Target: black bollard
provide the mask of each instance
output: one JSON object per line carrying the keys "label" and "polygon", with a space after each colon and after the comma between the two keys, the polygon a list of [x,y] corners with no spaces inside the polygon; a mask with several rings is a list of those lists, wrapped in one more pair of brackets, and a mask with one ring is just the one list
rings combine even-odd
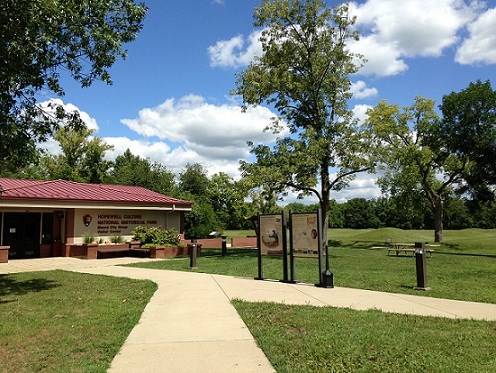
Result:
{"label": "black bollard", "polygon": [[417,290],[422,290],[426,291],[430,289],[427,285],[426,257],[425,254],[425,244],[420,242],[416,242],[415,245],[416,269],[417,285],[415,288]]}
{"label": "black bollard", "polygon": [[227,236],[222,236],[222,256],[226,256],[227,254]]}
{"label": "black bollard", "polygon": [[190,250],[190,268],[196,268],[197,266],[196,261],[197,263],[197,245],[195,241],[194,241],[190,244],[188,244],[188,246]]}

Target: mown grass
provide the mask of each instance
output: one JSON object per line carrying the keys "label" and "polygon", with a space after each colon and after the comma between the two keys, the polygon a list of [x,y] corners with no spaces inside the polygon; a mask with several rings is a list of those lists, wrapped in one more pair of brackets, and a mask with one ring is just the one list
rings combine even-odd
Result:
{"label": "mown grass", "polygon": [[[362,248],[367,248],[379,245],[384,245],[386,240],[390,239],[394,242],[403,242],[407,243],[424,242],[433,245],[434,234],[432,230],[404,230],[393,228],[382,228],[380,229],[365,229],[361,230],[343,229],[329,229],[328,236],[331,246],[335,246]],[[444,230],[444,242],[438,246],[434,247],[435,251],[448,253],[463,254],[492,255],[496,258],[496,230],[478,229],[466,229],[462,230]]]}
{"label": "mown grass", "polygon": [[[496,372],[494,349],[496,342],[496,322],[464,320],[384,313],[376,310],[360,311],[327,307],[293,306],[269,303],[232,302],[277,372]],[[435,249],[435,254],[427,258],[428,292],[420,292],[413,289],[416,284],[415,258],[388,256],[388,249],[372,249],[377,246],[383,246],[386,240],[409,243],[418,242],[432,243],[433,231],[404,231],[396,229],[358,230],[329,230],[331,269],[334,273],[336,286],[341,286],[473,301],[496,303],[496,230],[445,231],[445,243]],[[231,249],[224,258],[217,249],[206,251],[198,259],[196,269],[189,269],[189,258],[169,260],[146,264],[158,268],[252,277],[257,275],[257,251]],[[318,263],[316,259],[296,258],[296,279],[310,283],[318,282]],[[282,279],[282,259],[277,257],[263,257],[263,270],[265,278]],[[252,232],[236,232],[232,235],[251,235]]]}
{"label": "mown grass", "polygon": [[[420,292],[414,289],[416,285],[416,272],[415,257],[405,257],[387,256],[387,249],[371,249],[388,238],[397,241],[413,242],[418,241],[425,242],[423,235],[431,232],[404,231],[391,229],[357,231],[349,230],[333,230],[330,234],[331,249],[330,254],[330,268],[334,275],[336,286],[420,295],[461,300],[496,303],[496,230],[470,230],[457,232],[453,231],[446,232],[446,243],[441,247],[435,247],[435,253],[427,259],[427,285],[432,289],[427,292]],[[257,277],[257,253],[252,250],[229,249],[227,256],[222,257],[219,250],[205,251],[197,261],[197,268],[193,269],[189,268],[189,258],[178,259],[139,264],[143,267],[187,271],[196,271],[246,277]],[[319,276],[318,263],[317,259],[295,258],[296,280],[308,283],[317,283]],[[263,274],[266,279],[283,279],[282,261],[281,257],[263,257]]]}
{"label": "mown grass", "polygon": [[277,372],[496,372],[496,358],[493,353],[496,342],[496,322],[448,319],[384,313],[376,310],[360,311],[327,307],[295,306],[267,303],[251,303],[234,300],[234,305]]}
{"label": "mown grass", "polygon": [[4,275],[0,276],[0,368],[0,372],[105,372],[132,329],[138,321],[143,310],[156,289],[154,282],[74,273],[63,271],[50,271]]}
{"label": "mown grass", "polygon": [[[377,229],[328,229],[328,237],[331,247],[344,247],[369,248],[373,246],[384,245],[386,240],[390,239],[394,242],[403,242],[407,243],[422,242],[430,244],[434,244],[434,232],[431,230],[405,230],[394,228],[381,228]],[[440,246],[436,246],[435,251],[468,254],[477,254],[492,255],[496,256],[496,230],[492,230],[472,228],[461,230],[444,230],[444,241]],[[233,230],[222,233],[228,236],[228,242],[231,237],[243,237],[256,234],[253,230]]]}

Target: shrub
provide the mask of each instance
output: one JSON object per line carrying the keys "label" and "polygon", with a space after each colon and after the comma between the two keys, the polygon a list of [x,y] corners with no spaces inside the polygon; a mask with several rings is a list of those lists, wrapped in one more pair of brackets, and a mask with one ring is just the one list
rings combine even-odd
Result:
{"label": "shrub", "polygon": [[83,238],[83,243],[86,244],[90,244],[94,242],[95,241],[95,237],[93,235],[89,234],[85,234]]}
{"label": "shrub", "polygon": [[132,232],[133,236],[134,234],[133,240],[140,242],[142,246],[154,246],[158,245],[163,246],[178,246],[180,242],[180,236],[178,231],[173,228],[169,229],[165,229],[157,227],[147,227],[137,226]]}
{"label": "shrub", "polygon": [[111,243],[115,243],[116,244],[121,243],[125,242],[124,241],[122,236],[111,236],[109,239]]}

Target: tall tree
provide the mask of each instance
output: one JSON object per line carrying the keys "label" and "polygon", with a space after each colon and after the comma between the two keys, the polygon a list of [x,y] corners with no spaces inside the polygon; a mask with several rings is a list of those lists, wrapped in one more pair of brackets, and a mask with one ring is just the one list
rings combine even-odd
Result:
{"label": "tall tree", "polygon": [[201,197],[204,199],[209,199],[209,187],[210,181],[208,178],[207,173],[203,166],[198,163],[191,164],[187,163],[185,170],[179,175],[179,186],[180,190],[184,192],[191,193],[192,195]]}
{"label": "tall tree", "polygon": [[376,140],[375,147],[376,155],[379,162],[387,166],[384,176],[378,179],[383,191],[387,190],[393,195],[422,191],[429,202],[433,215],[435,233],[434,238],[435,242],[443,242],[443,224],[444,202],[451,192],[453,185],[461,182],[463,174],[471,166],[468,158],[459,154],[445,152],[447,138],[440,136],[440,120],[434,109],[434,101],[417,96],[413,105],[402,110],[396,105],[390,105],[383,100],[374,108],[369,110],[367,123]]}
{"label": "tall tree", "polygon": [[133,0],[81,0],[77,1],[39,0],[22,1],[16,0],[2,0],[0,4],[0,166],[18,167],[31,162],[35,156],[36,142],[44,140],[54,132],[63,116],[61,107],[54,116],[37,106],[36,93],[43,89],[60,96],[65,94],[60,82],[60,76],[62,72],[69,74],[85,88],[97,79],[111,84],[109,69],[117,59],[126,56],[123,44],[134,40],[141,28],[146,9],[144,5],[136,5]]}
{"label": "tall tree", "polygon": [[61,179],[82,182],[97,183],[101,183],[105,181],[106,175],[111,166],[111,162],[104,159],[106,151],[113,149],[113,146],[107,144],[100,138],[91,136],[94,131],[84,127],[76,129],[69,127],[60,127],[56,132],[54,137],[59,143],[61,150],[61,154],[55,155],[47,155],[43,157],[41,163],[44,167],[50,179]]}
{"label": "tall tree", "polygon": [[[347,185],[357,172],[371,169],[365,155],[366,145],[347,105],[351,96],[349,76],[358,70],[361,57],[351,53],[347,47],[349,41],[359,39],[352,26],[356,20],[349,16],[347,5],[328,8],[323,0],[264,0],[255,10],[255,25],[263,29],[261,39],[264,54],[252,62],[247,69],[238,75],[235,93],[241,95],[245,105],[258,105],[264,103],[272,105],[279,114],[268,129],[278,133],[285,124],[292,134],[278,140],[275,146],[262,145],[252,146],[252,152],[258,160],[254,163],[242,162],[241,166],[244,176],[252,179],[255,185],[267,185],[273,190],[281,192],[290,188],[304,194],[314,193],[318,198],[325,221],[324,226],[328,225],[328,203],[331,190],[338,190]],[[338,171],[332,175],[332,167]]]}
{"label": "tall tree", "polygon": [[470,83],[468,87],[459,92],[453,92],[444,96],[440,108],[443,115],[441,126],[441,134],[446,140],[446,147],[449,152],[455,153],[471,158],[472,165],[463,175],[466,182],[460,191],[464,192],[469,191],[475,197],[482,200],[494,199],[495,195],[496,175],[496,121],[496,91],[492,89],[489,81],[484,82],[478,81],[474,83]]}
{"label": "tall tree", "polygon": [[176,193],[175,177],[173,173],[168,170],[164,166],[159,163],[153,163],[148,160],[132,154],[128,148],[123,154],[116,157],[113,167],[108,176],[107,181],[111,183],[126,185],[132,185],[144,187],[162,194],[171,195]]}
{"label": "tall tree", "polygon": [[191,212],[186,213],[185,218],[185,236],[188,238],[205,238],[213,231],[220,231],[224,229],[222,223],[214,210],[210,200],[210,191],[211,183],[207,175],[207,172],[202,165],[198,163],[187,164],[185,169],[179,176],[179,184],[178,184],[180,196],[182,198],[194,201]]}
{"label": "tall tree", "polygon": [[242,182],[236,181],[225,173],[221,172],[210,177],[210,189],[208,198],[214,210],[225,229],[251,229],[251,223],[247,218],[257,213],[255,212],[252,205],[245,201],[248,196],[247,191]]}

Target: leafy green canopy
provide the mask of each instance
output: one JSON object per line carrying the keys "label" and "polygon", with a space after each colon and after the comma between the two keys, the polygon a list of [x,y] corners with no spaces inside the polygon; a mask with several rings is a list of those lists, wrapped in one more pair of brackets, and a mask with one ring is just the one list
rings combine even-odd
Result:
{"label": "leafy green canopy", "polygon": [[[289,187],[304,194],[313,193],[318,196],[324,216],[326,216],[330,189],[339,190],[350,181],[355,173],[371,168],[366,156],[366,141],[346,104],[351,97],[349,75],[357,72],[361,62],[361,56],[352,54],[347,47],[347,43],[358,39],[358,34],[353,27],[355,19],[349,16],[347,5],[341,5],[331,9],[321,0],[278,0],[274,1],[264,0],[255,11],[255,25],[263,29],[261,39],[263,55],[251,63],[247,69],[238,75],[236,94],[241,95],[246,106],[265,103],[273,106],[279,115],[267,128],[276,133],[281,131],[284,125],[288,126],[290,134],[279,139],[274,146],[250,144],[257,161],[253,163],[241,162],[243,174],[256,188],[261,186],[267,191],[266,200],[273,201],[273,194],[282,192]],[[334,179],[331,173],[331,167],[338,170]]]}
{"label": "leafy green canopy", "polygon": [[161,164],[157,162],[152,162],[148,159],[135,155],[134,156],[128,148],[123,154],[116,157],[113,167],[108,174],[106,182],[113,184],[130,185],[135,185],[144,187],[162,194],[170,195],[174,195],[176,192],[175,178],[174,174]]}
{"label": "leafy green canopy", "polygon": [[446,139],[446,146],[448,151],[470,158],[472,162],[472,167],[466,170],[463,175],[466,182],[459,191],[468,192],[481,200],[494,199],[495,195],[496,175],[496,127],[496,92],[492,89],[489,81],[484,82],[478,81],[474,83],[470,83],[468,87],[459,92],[453,92],[443,97],[441,108],[443,115],[441,126],[441,136]]}
{"label": "leafy green canopy", "polygon": [[453,186],[463,181],[463,173],[470,168],[470,160],[464,155],[446,151],[448,138],[440,136],[441,127],[439,118],[434,109],[434,101],[417,96],[413,105],[402,109],[395,105],[390,105],[386,101],[382,101],[375,107],[367,112],[368,116],[366,124],[374,141],[374,151],[376,159],[385,169],[384,175],[378,180],[383,190],[389,191],[393,196],[407,193],[413,196],[419,191],[423,193],[427,199],[432,210],[435,228],[435,241],[440,243],[443,239],[443,222],[444,200],[449,196]]}
{"label": "leafy green canopy", "polygon": [[46,89],[60,96],[65,93],[60,83],[60,72],[67,72],[85,88],[97,79],[110,84],[111,80],[108,70],[118,58],[124,58],[126,54],[123,44],[134,40],[141,28],[146,11],[144,4],[137,5],[131,0],[32,0],[28,1],[4,0],[0,3],[0,163],[16,166],[28,163],[35,155],[35,141],[46,139],[58,125],[58,121],[65,116],[60,109],[53,116],[39,109],[36,104],[36,92]]}

